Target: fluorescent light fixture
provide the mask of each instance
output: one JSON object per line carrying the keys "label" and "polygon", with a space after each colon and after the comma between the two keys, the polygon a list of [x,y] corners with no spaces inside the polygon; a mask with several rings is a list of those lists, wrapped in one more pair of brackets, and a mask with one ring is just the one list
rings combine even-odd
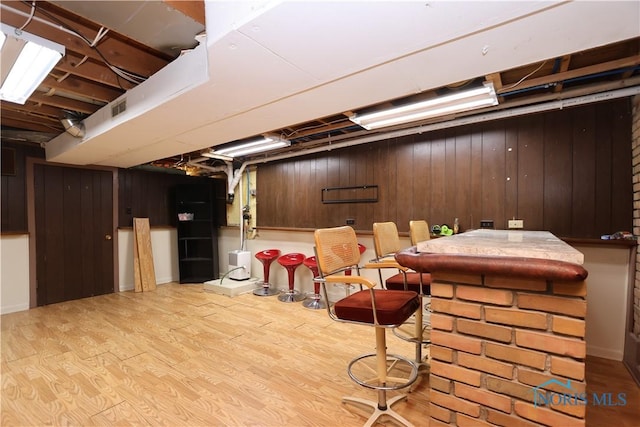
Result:
{"label": "fluorescent light fixture", "polygon": [[214,150],[214,154],[222,155],[231,157],[235,157],[262,152],[284,147],[290,146],[292,142],[278,137],[277,136],[265,135],[261,139],[248,142],[217,150]]}
{"label": "fluorescent light fixture", "polygon": [[216,152],[212,150],[208,151],[200,152],[201,156],[213,159],[221,160],[226,161],[233,161],[233,157],[221,154],[219,154]]}
{"label": "fluorescent light fixture", "polygon": [[0,88],[0,99],[19,104],[24,104],[29,96],[33,93],[58,62],[64,55],[66,49],[62,45],[14,28],[3,23],[0,28],[5,40],[2,44],[1,61],[3,65],[1,70],[2,84]]}
{"label": "fluorescent light fixture", "polygon": [[349,117],[350,120],[368,130],[436,117],[499,104],[492,82],[488,82],[482,87],[410,104],[368,114],[356,114]]}

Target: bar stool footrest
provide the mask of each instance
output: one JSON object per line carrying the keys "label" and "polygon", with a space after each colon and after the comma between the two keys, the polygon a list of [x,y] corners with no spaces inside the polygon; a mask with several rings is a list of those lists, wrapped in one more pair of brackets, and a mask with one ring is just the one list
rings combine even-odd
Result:
{"label": "bar stool footrest", "polygon": [[[376,367],[375,367],[377,355],[375,352],[357,357],[350,362],[347,369],[349,375],[354,382],[364,387],[377,390],[396,390],[408,387],[416,381],[418,374],[418,365],[413,361],[403,356],[392,354],[386,354],[387,376],[385,383],[381,384],[377,381]],[[360,377],[354,373],[354,369],[360,365]],[[362,378],[364,373],[371,373],[367,379]]]}

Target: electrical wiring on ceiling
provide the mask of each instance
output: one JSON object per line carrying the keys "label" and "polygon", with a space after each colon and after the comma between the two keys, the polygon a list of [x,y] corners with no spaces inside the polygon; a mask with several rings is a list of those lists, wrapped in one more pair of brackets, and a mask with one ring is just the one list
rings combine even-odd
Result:
{"label": "electrical wiring on ceiling", "polygon": [[[38,7],[36,1],[30,2],[23,0],[22,3],[30,6],[32,11],[28,20],[22,27],[21,30],[25,28],[30,23],[34,16],[36,11],[49,19],[67,32],[81,39],[92,49],[99,55],[103,62],[117,77],[125,80],[133,84],[137,85],[145,81],[148,78],[125,70],[110,63],[97,46],[101,39],[102,40],[109,30],[103,27],[100,28],[93,40],[89,39],[83,35],[77,30],[41,8]],[[89,58],[85,56],[78,66]],[[119,85],[122,90],[127,90],[118,82]],[[51,24],[45,20],[39,19],[44,23]]]}

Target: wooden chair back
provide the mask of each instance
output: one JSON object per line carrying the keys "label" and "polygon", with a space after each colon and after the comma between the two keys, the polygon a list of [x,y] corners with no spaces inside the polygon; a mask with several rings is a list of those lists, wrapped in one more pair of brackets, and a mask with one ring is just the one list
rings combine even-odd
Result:
{"label": "wooden chair back", "polygon": [[424,220],[411,220],[409,224],[410,228],[410,237],[412,246],[416,246],[420,242],[430,240],[430,233],[429,224]]}
{"label": "wooden chair back", "polygon": [[318,268],[321,276],[326,276],[341,270],[358,266],[360,259],[360,252],[356,235],[352,227],[348,226],[341,226],[332,228],[318,229],[314,232],[314,236]]}
{"label": "wooden chair back", "polygon": [[379,222],[373,224],[374,246],[377,258],[381,258],[387,256],[392,255],[401,250],[399,235],[396,224],[393,222]]}

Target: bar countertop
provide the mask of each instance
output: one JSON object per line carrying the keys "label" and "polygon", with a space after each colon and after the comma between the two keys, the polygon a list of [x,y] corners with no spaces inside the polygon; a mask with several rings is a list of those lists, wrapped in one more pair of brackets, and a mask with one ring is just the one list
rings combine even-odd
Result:
{"label": "bar countertop", "polygon": [[544,259],[562,261],[581,265],[585,262],[583,254],[548,231],[530,231],[477,229],[459,234],[417,243],[417,252],[458,255],[493,256],[520,257]]}

